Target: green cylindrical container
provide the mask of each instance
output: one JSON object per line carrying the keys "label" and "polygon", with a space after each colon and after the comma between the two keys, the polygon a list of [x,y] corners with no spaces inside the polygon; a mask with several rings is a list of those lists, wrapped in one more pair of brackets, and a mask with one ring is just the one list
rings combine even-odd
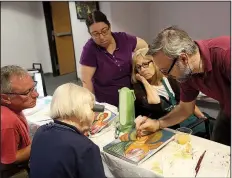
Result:
{"label": "green cylindrical container", "polygon": [[135,97],[134,90],[130,90],[129,88],[125,87],[124,87],[119,90],[119,125],[120,123],[119,130],[120,132],[125,133],[129,132],[133,129],[135,125],[134,121],[135,117],[135,110],[134,103],[136,98]]}

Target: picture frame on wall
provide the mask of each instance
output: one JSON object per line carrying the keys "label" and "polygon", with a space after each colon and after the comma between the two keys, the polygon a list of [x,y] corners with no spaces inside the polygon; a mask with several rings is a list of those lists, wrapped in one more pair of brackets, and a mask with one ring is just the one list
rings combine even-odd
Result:
{"label": "picture frame on wall", "polygon": [[80,19],[85,20],[87,18],[87,14],[93,12],[95,10],[99,10],[99,5],[98,1],[77,1],[75,2],[76,6],[77,14],[77,18]]}

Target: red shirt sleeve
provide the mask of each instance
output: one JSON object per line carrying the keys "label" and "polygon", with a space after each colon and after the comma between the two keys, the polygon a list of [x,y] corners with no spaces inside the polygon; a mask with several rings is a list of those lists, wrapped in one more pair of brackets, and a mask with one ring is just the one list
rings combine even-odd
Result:
{"label": "red shirt sleeve", "polygon": [[193,88],[186,82],[185,83],[181,83],[180,86],[180,100],[183,102],[189,102],[194,101],[197,97],[199,93],[199,91]]}
{"label": "red shirt sleeve", "polygon": [[18,149],[17,148],[19,141],[19,136],[17,132],[15,132],[15,130],[11,128],[7,129],[5,129],[1,130],[1,163],[6,164],[10,164],[14,162],[15,162],[16,158],[16,154]]}

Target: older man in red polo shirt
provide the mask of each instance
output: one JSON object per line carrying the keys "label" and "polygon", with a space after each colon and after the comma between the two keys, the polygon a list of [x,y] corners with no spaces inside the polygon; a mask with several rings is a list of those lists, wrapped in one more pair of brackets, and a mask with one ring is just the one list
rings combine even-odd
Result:
{"label": "older man in red polo shirt", "polygon": [[223,144],[230,145],[231,143],[231,63],[231,54],[230,37],[224,36],[205,40],[193,41],[185,31],[176,27],[169,27],[160,32],[150,47],[148,54],[153,56],[155,62],[163,74],[171,76],[180,82],[181,90],[180,104],[176,107],[167,115],[157,120],[151,120],[149,119],[144,122],[146,118],[137,119],[136,126],[140,134],[141,130],[155,131],[159,129],[171,126],[181,122],[193,113],[196,99],[200,91],[206,95],[216,100],[220,103],[221,108],[214,127],[212,136],[212,140]]}
{"label": "older man in red polo shirt", "polygon": [[4,172],[4,174],[13,174],[18,171],[17,167],[19,167],[24,163],[28,162],[30,156],[31,146],[31,141],[29,135],[29,130],[28,125],[24,116],[22,110],[36,106],[36,98],[38,97],[38,93],[35,90],[35,83],[30,76],[27,71],[18,66],[10,65],[1,68],[1,168],[2,177]]}

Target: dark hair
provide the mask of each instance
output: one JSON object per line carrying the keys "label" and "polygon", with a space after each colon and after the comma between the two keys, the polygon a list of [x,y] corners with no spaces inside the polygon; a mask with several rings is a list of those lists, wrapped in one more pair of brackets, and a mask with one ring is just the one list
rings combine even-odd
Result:
{"label": "dark hair", "polygon": [[107,18],[105,14],[100,11],[96,10],[92,12],[87,15],[86,24],[89,31],[89,27],[94,23],[101,22],[103,22],[109,26],[110,26],[110,23]]}

